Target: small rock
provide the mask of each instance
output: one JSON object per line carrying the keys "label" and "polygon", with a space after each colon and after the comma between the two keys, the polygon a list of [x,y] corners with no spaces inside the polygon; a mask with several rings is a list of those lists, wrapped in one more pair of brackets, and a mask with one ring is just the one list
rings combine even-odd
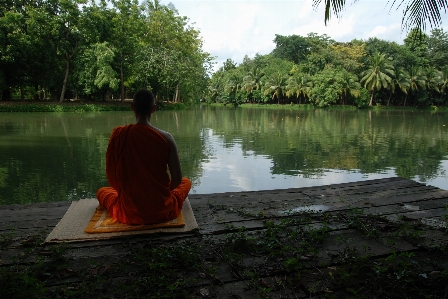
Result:
{"label": "small rock", "polygon": [[209,294],[209,293],[208,289],[204,288],[202,288],[200,289],[200,293],[203,297],[207,297]]}

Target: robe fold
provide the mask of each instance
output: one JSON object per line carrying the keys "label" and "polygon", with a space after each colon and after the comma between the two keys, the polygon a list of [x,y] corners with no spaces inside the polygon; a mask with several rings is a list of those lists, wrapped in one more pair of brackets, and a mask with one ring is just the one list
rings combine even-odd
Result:
{"label": "robe fold", "polygon": [[110,187],[104,187],[99,189],[96,196],[99,201],[109,212],[112,217],[123,223],[130,224],[151,224],[164,222],[176,218],[180,212],[191,187],[190,179],[183,178],[181,184],[175,189],[170,191],[170,179],[167,166],[169,151],[168,143],[162,135],[154,129],[148,126],[137,124],[132,124],[115,128],[111,135],[106,155],[106,173]]}

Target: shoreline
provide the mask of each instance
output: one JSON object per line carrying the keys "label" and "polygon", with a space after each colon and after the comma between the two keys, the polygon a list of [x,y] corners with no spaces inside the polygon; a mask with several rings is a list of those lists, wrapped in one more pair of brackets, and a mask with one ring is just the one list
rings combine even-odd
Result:
{"label": "shoreline", "polygon": [[[0,113],[15,112],[91,112],[114,111],[131,111],[129,104],[132,100],[127,98],[124,103],[117,101],[94,102],[76,101],[66,101],[62,103],[56,102],[27,101],[15,102],[17,101],[0,102]],[[230,109],[241,108],[253,108],[303,110],[354,110],[371,110],[376,111],[380,110],[391,111],[426,111],[434,113],[437,112],[444,112],[448,111],[448,107],[443,107],[431,106],[425,107],[381,106],[381,105],[369,107],[359,108],[355,106],[347,105],[336,105],[325,107],[317,107],[310,104],[272,104],[244,103],[235,108],[232,104],[225,105],[221,103],[203,104],[205,103],[197,103],[191,105],[205,105],[213,107],[232,108]],[[187,109],[191,106],[183,103],[157,102],[158,110],[180,110]]]}

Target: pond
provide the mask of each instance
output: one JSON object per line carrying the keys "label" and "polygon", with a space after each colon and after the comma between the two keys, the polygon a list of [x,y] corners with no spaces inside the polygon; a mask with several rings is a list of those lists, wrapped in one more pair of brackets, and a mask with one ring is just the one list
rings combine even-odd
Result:
{"label": "pond", "polygon": [[[432,113],[427,111],[333,110],[313,109],[307,110],[248,108],[226,108],[197,106],[186,111],[159,111],[154,114],[152,121],[155,126],[172,133],[177,142],[184,175],[193,181],[192,193],[196,194],[291,188],[323,185],[397,176],[411,179],[448,190],[447,176],[448,164],[448,113]],[[99,112],[93,113],[0,113],[0,205],[16,203],[28,203],[79,199],[94,196],[97,189],[108,184],[105,174],[105,155],[111,130],[116,126],[134,122],[132,112]]]}

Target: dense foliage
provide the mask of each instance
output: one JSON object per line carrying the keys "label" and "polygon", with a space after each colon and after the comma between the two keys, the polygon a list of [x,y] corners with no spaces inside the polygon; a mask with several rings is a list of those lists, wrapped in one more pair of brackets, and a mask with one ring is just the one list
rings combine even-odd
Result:
{"label": "dense foliage", "polygon": [[287,36],[276,35],[274,42],[276,46],[272,53],[265,55],[256,54],[254,58],[245,57],[242,63],[238,65],[229,59],[224,64],[212,77],[206,99],[210,102],[230,103],[237,105],[247,102],[253,103],[310,104],[321,107],[337,104],[358,106],[379,105],[446,106],[448,102],[448,34],[441,29],[433,29],[429,36],[417,29],[410,31],[403,44],[372,38],[365,41],[356,39],[346,43],[337,42],[326,35],[309,34],[305,37],[295,35]]}
{"label": "dense foliage", "polygon": [[0,3],[0,91],[0,100],[25,99],[62,101],[77,98],[91,100],[116,98],[123,101],[125,97],[132,96],[133,91],[143,87],[152,89],[158,100],[171,100],[175,102],[196,99],[206,87],[208,75],[211,67],[211,56],[202,50],[202,41],[199,35],[199,31],[188,24],[188,18],[179,16],[173,5],[161,5],[158,0],[145,0],[140,5],[138,0],[103,0],[99,1],[77,0],[7,0]]}

